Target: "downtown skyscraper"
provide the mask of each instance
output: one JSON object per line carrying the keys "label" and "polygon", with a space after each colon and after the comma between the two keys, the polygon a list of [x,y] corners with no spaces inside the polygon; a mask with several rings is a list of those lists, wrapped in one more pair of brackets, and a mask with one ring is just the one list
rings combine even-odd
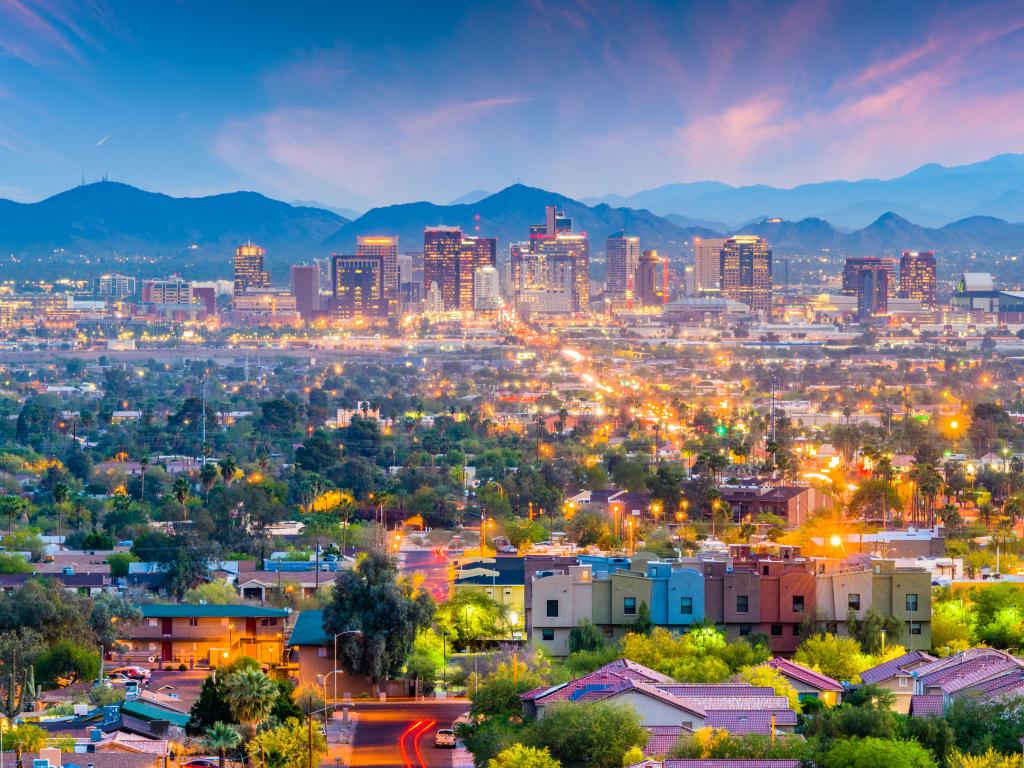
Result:
{"label": "downtown skyscraper", "polygon": [[744,235],[736,235],[725,240],[720,251],[721,267],[721,291],[723,296],[747,305],[752,311],[770,313],[772,301],[772,252],[767,242],[758,236]]}
{"label": "downtown skyscraper", "polygon": [[640,263],[640,238],[622,231],[608,237],[606,244],[606,294],[610,299],[618,301],[630,301],[635,297],[636,291],[635,285],[637,269]]}
{"label": "downtown skyscraper", "polygon": [[381,257],[383,264],[384,298],[388,301],[390,311],[394,312],[397,308],[398,290],[398,269],[397,265],[398,251],[398,237],[390,236],[371,235],[371,236],[357,236],[357,245],[356,256],[364,258]]}
{"label": "downtown skyscraper", "polygon": [[460,227],[438,225],[425,228],[424,233],[423,264],[424,284],[424,296],[428,309],[435,311],[456,311],[459,307],[458,278],[459,257],[461,252],[462,234]]}
{"label": "downtown skyscraper", "polygon": [[265,268],[265,250],[261,247],[250,242],[236,248],[233,265],[234,281],[234,290],[236,294],[242,294],[251,289],[264,289],[270,287],[270,277],[268,272]]}
{"label": "downtown skyscraper", "polygon": [[934,308],[937,304],[936,263],[934,252],[918,252],[904,251],[900,261],[899,284],[899,290],[901,297],[919,301],[923,307]]}

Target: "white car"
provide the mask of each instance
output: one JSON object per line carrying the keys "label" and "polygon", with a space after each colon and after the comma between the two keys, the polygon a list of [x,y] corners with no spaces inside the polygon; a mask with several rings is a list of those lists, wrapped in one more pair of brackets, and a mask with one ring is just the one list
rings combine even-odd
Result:
{"label": "white car", "polygon": [[438,730],[435,736],[435,747],[440,748],[450,748],[454,749],[456,746],[456,736],[454,730],[446,728]]}

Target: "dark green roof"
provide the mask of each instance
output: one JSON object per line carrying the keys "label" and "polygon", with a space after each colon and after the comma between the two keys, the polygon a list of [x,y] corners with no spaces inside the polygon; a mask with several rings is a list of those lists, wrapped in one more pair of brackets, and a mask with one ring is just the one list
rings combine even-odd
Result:
{"label": "dark green roof", "polygon": [[288,616],[288,610],[254,606],[225,604],[142,604],[141,609],[144,618],[186,618],[190,617],[211,618],[283,618]]}
{"label": "dark green roof", "polygon": [[288,643],[289,646],[304,645],[327,645],[331,640],[323,626],[323,610],[308,610],[300,612],[297,618]]}
{"label": "dark green roof", "polygon": [[137,700],[123,702],[120,708],[122,712],[149,720],[165,720],[178,727],[185,727],[190,719],[190,715],[165,709]]}

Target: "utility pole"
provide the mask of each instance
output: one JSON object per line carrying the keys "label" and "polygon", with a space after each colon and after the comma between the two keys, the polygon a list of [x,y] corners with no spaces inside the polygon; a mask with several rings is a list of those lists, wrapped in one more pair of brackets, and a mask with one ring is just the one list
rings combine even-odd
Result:
{"label": "utility pole", "polygon": [[207,373],[204,369],[204,375],[202,387],[202,413],[201,417],[202,429],[202,465],[206,466],[207,454],[206,431],[206,395]]}

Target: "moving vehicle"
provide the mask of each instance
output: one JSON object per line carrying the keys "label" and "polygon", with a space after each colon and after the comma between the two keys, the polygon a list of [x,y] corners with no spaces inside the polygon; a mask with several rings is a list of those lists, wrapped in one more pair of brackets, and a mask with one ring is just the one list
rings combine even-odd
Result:
{"label": "moving vehicle", "polygon": [[435,736],[435,748],[450,748],[454,749],[456,746],[456,736],[454,730],[448,728],[444,728],[438,730]]}

